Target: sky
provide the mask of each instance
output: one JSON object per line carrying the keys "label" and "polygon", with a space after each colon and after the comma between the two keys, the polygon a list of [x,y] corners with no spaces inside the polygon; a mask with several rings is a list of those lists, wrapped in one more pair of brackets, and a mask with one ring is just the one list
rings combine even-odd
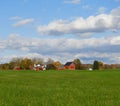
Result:
{"label": "sky", "polygon": [[0,63],[8,62],[13,58],[20,57],[25,58],[23,57],[33,58],[37,57],[42,58],[46,61],[50,58],[56,61],[60,61],[64,63],[68,61],[72,61],[78,57],[82,63],[93,63],[94,60],[102,61],[102,62],[110,64],[115,63],[120,63],[120,0],[0,0]]}

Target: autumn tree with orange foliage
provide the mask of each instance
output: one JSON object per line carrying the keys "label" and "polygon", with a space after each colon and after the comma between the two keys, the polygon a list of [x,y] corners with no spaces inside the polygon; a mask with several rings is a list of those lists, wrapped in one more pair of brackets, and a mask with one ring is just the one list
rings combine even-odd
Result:
{"label": "autumn tree with orange foliage", "polygon": [[52,64],[57,68],[61,65],[62,65],[61,62],[57,61]]}
{"label": "autumn tree with orange foliage", "polygon": [[31,59],[25,58],[21,61],[20,67],[21,65],[21,68],[25,70],[30,69],[33,65],[34,64]]}

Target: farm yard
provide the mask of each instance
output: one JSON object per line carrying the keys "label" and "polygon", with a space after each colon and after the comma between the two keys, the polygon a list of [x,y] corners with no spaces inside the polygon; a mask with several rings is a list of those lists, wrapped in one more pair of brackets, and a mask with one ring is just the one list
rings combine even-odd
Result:
{"label": "farm yard", "polygon": [[120,72],[119,70],[115,70],[85,71],[76,71],[78,70],[72,71],[68,70],[60,71],[48,70],[50,71],[13,71],[9,70],[7,71],[0,71],[0,106],[119,106],[120,102]]}

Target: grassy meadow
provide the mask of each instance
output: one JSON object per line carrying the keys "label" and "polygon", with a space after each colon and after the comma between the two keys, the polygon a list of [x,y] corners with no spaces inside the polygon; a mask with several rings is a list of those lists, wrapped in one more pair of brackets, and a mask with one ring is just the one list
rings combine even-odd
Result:
{"label": "grassy meadow", "polygon": [[50,70],[52,71],[38,71],[40,72],[32,71],[0,71],[0,106],[119,106],[120,104],[120,71],[118,70],[106,71],[108,70],[98,71],[68,71],[70,70],[62,71],[54,71]]}

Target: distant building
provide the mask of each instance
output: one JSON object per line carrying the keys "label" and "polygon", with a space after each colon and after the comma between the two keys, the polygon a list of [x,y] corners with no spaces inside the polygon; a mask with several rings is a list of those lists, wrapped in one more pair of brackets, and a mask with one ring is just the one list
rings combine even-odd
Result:
{"label": "distant building", "polygon": [[64,66],[65,69],[71,70],[75,70],[75,64],[72,62],[67,62]]}
{"label": "distant building", "polygon": [[16,66],[12,69],[15,70],[21,70],[20,66]]}
{"label": "distant building", "polygon": [[40,70],[46,70],[46,65],[41,64],[43,65],[39,64],[34,64],[33,70],[39,71]]}

